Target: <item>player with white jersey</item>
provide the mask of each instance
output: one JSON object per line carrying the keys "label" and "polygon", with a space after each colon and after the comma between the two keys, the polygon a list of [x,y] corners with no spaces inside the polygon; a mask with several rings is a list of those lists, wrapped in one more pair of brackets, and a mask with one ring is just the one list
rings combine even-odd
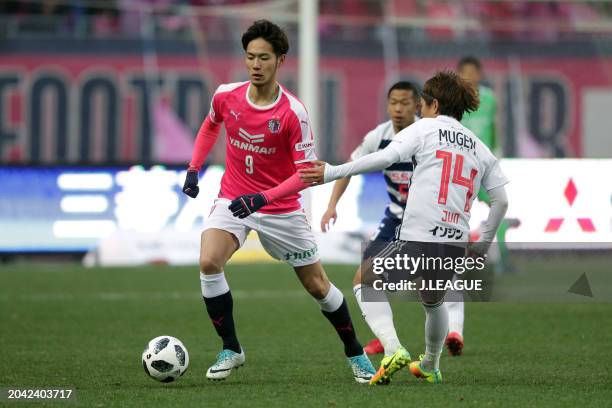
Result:
{"label": "player with white jersey", "polygon": [[[465,115],[461,121],[464,126],[469,129],[495,154],[498,145],[495,121],[497,106],[496,99],[493,90],[481,84],[482,74],[482,64],[477,58],[470,56],[462,57],[457,66],[457,72],[460,76],[474,87],[479,96],[479,106],[477,110]],[[464,346],[464,324],[465,306],[461,292],[455,292],[453,301],[446,302],[447,309],[449,314],[449,333],[445,341],[450,355],[457,356],[462,354]],[[507,229],[507,224],[503,219],[497,234],[500,251],[505,247],[500,239],[500,233]],[[488,203],[488,197],[485,190],[481,188],[476,195],[478,200]]]}
{"label": "player with white jersey", "polygon": [[[383,149],[389,145],[397,133],[414,123],[418,119],[416,114],[420,97],[417,85],[407,81],[399,81],[391,86],[387,93],[387,110],[390,120],[382,123],[366,134],[361,144],[354,149],[350,156],[351,160],[356,160],[366,155]],[[382,171],[385,180],[389,201],[377,230],[372,237],[370,243],[364,252],[364,257],[386,243],[395,241],[397,230],[401,224],[414,164],[410,161],[395,163]],[[385,353],[386,356],[393,355],[399,346],[399,341],[392,325],[384,325],[382,329],[378,319],[369,319],[373,316],[381,315],[393,317],[388,301],[364,302],[361,295],[362,279],[361,268],[358,268],[353,279],[354,291],[363,314],[367,317],[372,331],[378,337],[368,343],[364,349],[369,354]],[[336,207],[340,199],[350,183],[350,176],[336,181],[329,201],[328,207],[321,220],[321,228],[325,233],[336,220],[338,216]],[[376,313],[376,309],[385,309],[380,313]],[[381,337],[387,347],[382,344]]]}
{"label": "player with white jersey", "polygon": [[[398,241],[390,245],[384,255],[403,254],[411,258],[428,257],[455,260],[464,256],[466,246],[469,252],[481,255],[485,254],[507,209],[507,200],[504,186],[508,181],[500,169],[497,159],[477,137],[460,123],[463,114],[478,108],[478,96],[472,87],[453,72],[439,72],[425,83],[421,97],[421,119],[400,132],[385,149],[339,166],[332,166],[323,162],[316,162],[317,166],[299,171],[304,182],[314,185],[361,173],[383,169],[396,162],[412,160],[415,165]],[[410,372],[432,383],[441,383],[442,377],[439,367],[439,360],[448,328],[448,313],[443,302],[445,290],[435,290],[426,284],[419,289],[426,316],[425,327],[426,353],[417,361],[410,363]],[[470,209],[475,196],[481,186],[486,189],[491,198],[491,207],[479,241],[468,246]],[[370,383],[387,384],[392,374],[410,362],[410,354],[401,346],[395,354],[383,360],[380,368]],[[432,280],[428,270],[418,269],[414,275],[424,281]],[[444,276],[445,270],[436,270],[437,276]],[[393,324],[392,319],[387,319],[386,324]],[[446,280],[453,279],[451,271]]]}
{"label": "player with white jersey", "polygon": [[218,197],[205,224],[200,251],[200,274],[202,294],[208,314],[223,343],[223,348],[206,374],[209,379],[221,380],[229,376],[232,370],[244,364],[245,354],[237,338],[233,317],[233,301],[223,268],[235,251],[240,248],[251,230],[256,230],[264,249],[273,257],[284,261],[293,267],[302,284],[320,305],[322,312],[335,328],[344,345],[344,350],[357,382],[368,383],[375,371],[356,337],[346,302],[342,294],[328,279],[320,263],[315,239],[299,201],[299,192],[309,186],[300,180],[297,169],[310,167],[316,158],[314,139],[308,115],[302,103],[276,81],[277,70],[284,62],[289,46],[286,34],[277,25],[265,20],[256,21],[241,37],[250,81],[220,85],[212,98],[210,112],[199,131],[183,191],[193,198],[199,193],[198,173],[219,134],[221,123],[226,127],[226,167]]}

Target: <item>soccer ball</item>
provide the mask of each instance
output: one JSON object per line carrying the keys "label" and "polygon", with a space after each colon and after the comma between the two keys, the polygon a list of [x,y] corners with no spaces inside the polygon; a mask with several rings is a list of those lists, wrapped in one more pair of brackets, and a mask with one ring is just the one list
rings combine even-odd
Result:
{"label": "soccer ball", "polygon": [[151,340],[145,348],[142,357],[142,362],[144,370],[150,377],[158,381],[166,383],[174,381],[185,373],[189,364],[189,357],[187,349],[180,340],[171,336],[160,336]]}

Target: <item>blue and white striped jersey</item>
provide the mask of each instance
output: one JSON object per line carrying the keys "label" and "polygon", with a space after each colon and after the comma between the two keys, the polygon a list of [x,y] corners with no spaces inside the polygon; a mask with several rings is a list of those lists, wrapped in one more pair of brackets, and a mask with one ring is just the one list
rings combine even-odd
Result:
{"label": "blue and white striped jersey", "polygon": [[[406,202],[408,191],[413,170],[413,162],[398,162],[383,170],[383,174],[387,185],[387,190],[390,200],[388,207],[390,213],[395,217],[401,220]],[[351,160],[356,160],[368,154],[384,149],[396,135],[391,120],[388,121],[380,124],[374,129],[367,133],[362,142],[351,154]]]}

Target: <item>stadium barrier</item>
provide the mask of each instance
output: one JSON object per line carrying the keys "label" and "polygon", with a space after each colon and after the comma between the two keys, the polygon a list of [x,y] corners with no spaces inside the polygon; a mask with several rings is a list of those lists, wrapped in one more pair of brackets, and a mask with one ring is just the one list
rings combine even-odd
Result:
{"label": "stadium barrier", "polygon": [[[185,170],[165,166],[141,167],[51,167],[1,166],[0,174],[0,253],[89,252],[86,263],[106,265],[159,263],[182,264],[197,263],[200,234],[219,188],[223,167],[210,166],[201,175],[201,194],[193,201],[181,193]],[[510,202],[507,217],[518,220],[521,224],[507,231],[506,236],[510,249],[573,248],[603,249],[612,247],[612,191],[600,182],[602,175],[612,173],[612,159],[503,159],[500,164],[511,181],[507,188]],[[312,188],[306,193],[317,199],[305,200],[313,228],[319,239],[319,248],[322,259],[327,262],[358,263],[359,244],[376,230],[387,201],[385,185],[382,175],[374,173],[354,177],[338,207],[339,218],[330,233],[321,233],[319,224],[326,207],[333,183]],[[270,261],[254,235],[234,260]],[[475,202],[472,212],[471,227],[476,230],[487,213],[486,204]],[[24,189],[24,185],[37,187]]]}

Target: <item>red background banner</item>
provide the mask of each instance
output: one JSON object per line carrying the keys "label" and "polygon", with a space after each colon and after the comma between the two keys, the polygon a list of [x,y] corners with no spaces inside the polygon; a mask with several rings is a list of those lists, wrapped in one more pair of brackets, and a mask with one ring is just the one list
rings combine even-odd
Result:
{"label": "red background banner", "polygon": [[[217,57],[204,60],[192,57],[159,55],[154,67],[144,65],[142,56],[40,55],[5,55],[0,61],[0,156],[4,163],[127,162],[155,161],[151,106],[161,100],[167,101],[180,118],[195,132],[207,112],[210,98],[217,84],[242,80],[245,72],[240,57]],[[583,92],[588,89],[612,87],[612,58],[547,58],[483,59],[486,78],[498,97],[498,123],[505,156],[583,157]],[[321,61],[321,99],[318,142],[323,158],[342,161],[369,130],[385,119],[385,102],[387,82],[384,63],[379,59],[323,57]],[[421,83],[436,70],[455,67],[456,60],[428,58],[417,61],[402,59],[399,64],[400,77]],[[296,60],[290,57],[279,79],[295,91]],[[214,159],[222,161],[222,151],[217,147]]]}

